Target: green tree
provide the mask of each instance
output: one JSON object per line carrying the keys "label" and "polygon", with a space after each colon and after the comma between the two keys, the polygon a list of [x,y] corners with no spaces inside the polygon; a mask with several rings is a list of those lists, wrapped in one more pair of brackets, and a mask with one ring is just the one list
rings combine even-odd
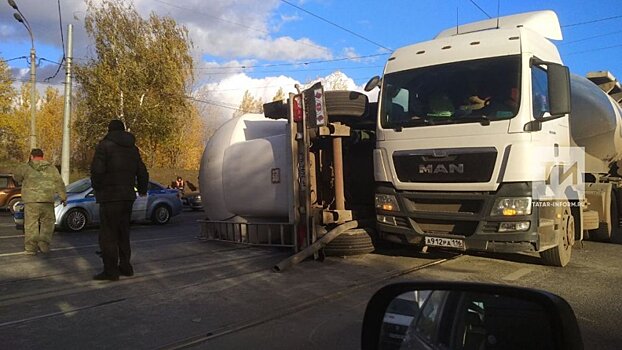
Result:
{"label": "green tree", "polygon": [[85,63],[76,66],[76,79],[79,85],[78,99],[80,112],[75,124],[80,142],[87,152],[105,133],[108,122],[112,119],[121,119],[136,136],[138,147],[142,150],[145,161],[150,165],[155,164],[155,158],[160,147],[174,139],[181,118],[191,113],[192,106],[186,98],[193,80],[193,61],[190,51],[192,45],[186,28],[178,25],[171,17],[161,17],[153,13],[146,19],[141,18],[133,6],[121,0],[107,0],[99,1],[87,0],[87,14],[85,18],[85,29],[94,42],[95,56]]}

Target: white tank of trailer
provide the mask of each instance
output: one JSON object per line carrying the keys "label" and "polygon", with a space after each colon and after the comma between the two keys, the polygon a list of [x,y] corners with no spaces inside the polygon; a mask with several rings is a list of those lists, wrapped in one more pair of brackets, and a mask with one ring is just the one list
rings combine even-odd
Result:
{"label": "white tank of trailer", "polygon": [[246,114],[226,122],[212,136],[204,151],[200,165],[199,180],[201,194],[205,211],[209,219],[214,221],[229,220],[244,222],[249,218],[260,218],[266,220],[287,217],[290,194],[289,183],[291,176],[286,142],[287,122],[283,120],[273,120],[265,118],[263,114]]}
{"label": "white tank of trailer", "polygon": [[573,139],[578,146],[584,147],[587,154],[607,163],[617,160],[622,159],[622,133],[621,124],[622,110],[619,104],[615,101],[595,84],[586,78],[571,74],[571,104],[570,128]]}

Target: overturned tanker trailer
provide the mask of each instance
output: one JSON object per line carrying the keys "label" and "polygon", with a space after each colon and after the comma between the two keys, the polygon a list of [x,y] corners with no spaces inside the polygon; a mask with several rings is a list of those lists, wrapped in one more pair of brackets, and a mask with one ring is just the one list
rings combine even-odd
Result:
{"label": "overturned tanker trailer", "polygon": [[319,250],[331,255],[355,255],[373,251],[371,236],[374,219],[374,182],[372,154],[375,145],[376,103],[369,103],[366,95],[352,91],[326,91],[319,83],[285,100],[264,104],[264,114],[246,114],[228,121],[218,129],[207,144],[201,162],[199,180],[207,218],[201,221],[203,234],[207,239],[222,240],[254,245],[277,246],[291,248],[296,254],[274,268],[280,270],[311,255],[318,256]]}

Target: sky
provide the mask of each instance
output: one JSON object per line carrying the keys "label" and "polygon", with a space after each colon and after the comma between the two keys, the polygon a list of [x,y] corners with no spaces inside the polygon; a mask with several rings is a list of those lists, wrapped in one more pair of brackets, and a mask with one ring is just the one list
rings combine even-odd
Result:
{"label": "sky", "polygon": [[[608,70],[622,79],[622,0],[519,0],[392,0],[382,1],[356,0],[133,0],[135,7],[144,18],[153,12],[161,16],[169,16],[188,28],[194,47],[192,54],[196,59],[196,83],[194,89],[226,109],[237,107],[246,89],[257,98],[271,100],[280,86],[287,92],[293,91],[296,83],[306,83],[339,72],[350,88],[361,88],[373,75],[381,75],[384,63],[392,49],[431,39],[442,30],[462,24],[494,17],[539,10],[554,10],[561,23],[564,40],[556,42],[565,64],[576,74],[583,75],[590,71]],[[83,21],[86,11],[85,0],[14,0],[31,26],[38,60],[37,81],[43,83],[56,72],[63,55],[61,27],[66,41],[66,27],[70,22],[74,27],[74,58],[78,62],[92,56],[92,45],[84,30]],[[0,0],[0,59],[8,60],[16,81],[28,81],[29,63],[23,57],[29,55],[31,44],[27,29],[13,18],[13,10],[5,0]],[[60,88],[65,74],[62,68],[55,78],[48,81]]]}

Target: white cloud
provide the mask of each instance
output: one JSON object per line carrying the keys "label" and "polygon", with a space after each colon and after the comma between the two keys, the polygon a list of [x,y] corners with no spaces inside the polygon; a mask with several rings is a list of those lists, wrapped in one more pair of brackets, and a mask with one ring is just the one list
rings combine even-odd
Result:
{"label": "white cloud", "polygon": [[259,99],[265,102],[270,102],[281,87],[286,95],[290,92],[295,92],[295,85],[300,83],[289,77],[282,76],[270,77],[259,79],[252,78],[242,72],[228,77],[218,82],[208,83],[199,88],[195,94],[198,99],[204,102],[206,108],[199,108],[205,111],[204,115],[209,118],[222,121],[229,119],[240,104],[244,94],[247,90],[255,99]]}
{"label": "white cloud", "polygon": [[[295,38],[285,35],[281,35],[278,31],[282,23],[297,20],[295,16],[282,15],[276,12],[281,3],[277,0],[212,0],[208,1],[196,0],[175,1],[171,0],[133,0],[137,11],[145,18],[152,12],[162,16],[169,16],[176,20],[178,24],[186,26],[196,49],[195,56],[207,55],[224,58],[240,58],[291,61],[306,59],[325,59],[333,57],[328,49],[304,37]],[[55,47],[61,52],[57,1],[19,0],[18,5],[23,14],[31,24],[37,45],[43,44]],[[83,22],[86,12],[85,0],[63,0],[61,4],[64,32],[68,23],[74,23],[74,57],[85,57],[91,45],[84,29]],[[0,11],[0,42],[7,43],[29,40],[28,33],[23,26],[12,18],[12,12],[6,3],[7,11]]]}
{"label": "white cloud", "polygon": [[363,87],[355,84],[353,80],[342,72],[336,71],[325,77],[319,78],[308,84],[304,85],[294,79],[284,76],[267,77],[259,79],[253,78],[243,73],[234,74],[218,82],[207,83],[199,88],[195,94],[198,100],[204,101],[198,103],[205,117],[215,126],[219,125],[230,118],[241,102],[244,94],[247,90],[255,98],[269,103],[281,87],[287,97],[289,92],[296,93],[295,85],[300,84],[303,89],[307,86],[311,86],[318,81],[322,82],[326,90],[343,89],[358,91],[367,94],[371,101],[376,101],[377,89],[370,93],[363,92]]}
{"label": "white cloud", "polygon": [[343,49],[343,56],[351,59],[356,62],[361,60],[357,57],[361,57],[360,56],[356,51],[355,48],[351,47],[347,47]]}

